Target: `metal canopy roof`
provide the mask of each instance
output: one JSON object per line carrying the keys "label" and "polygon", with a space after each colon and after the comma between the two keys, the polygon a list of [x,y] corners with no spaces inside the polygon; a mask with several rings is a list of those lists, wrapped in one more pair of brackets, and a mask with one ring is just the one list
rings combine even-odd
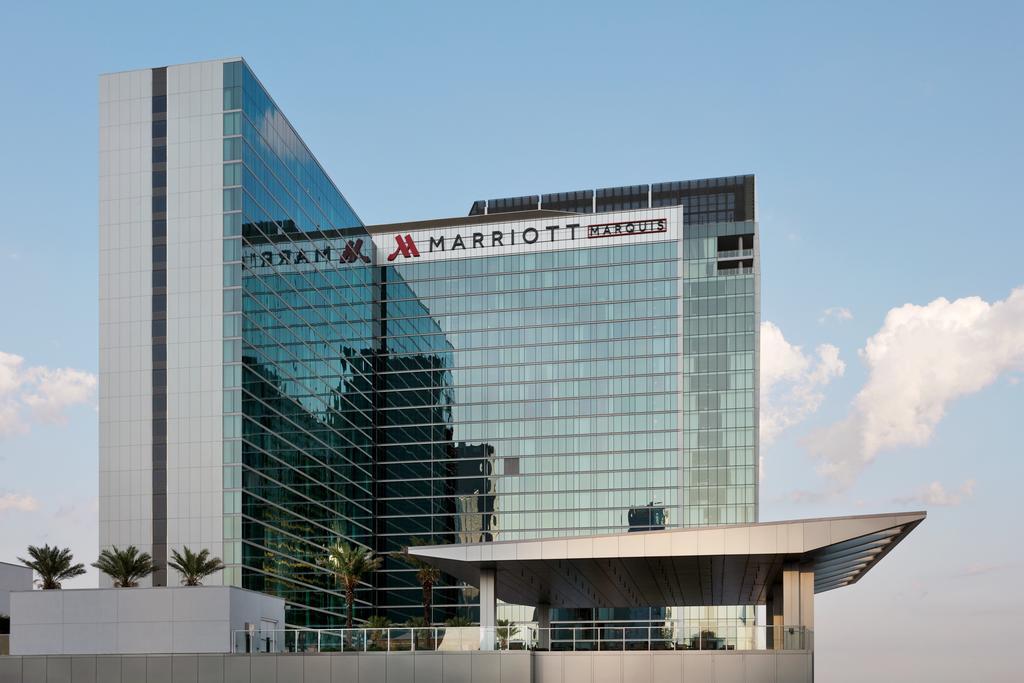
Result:
{"label": "metal canopy roof", "polygon": [[512,604],[576,607],[689,606],[764,604],[784,565],[799,565],[803,571],[814,571],[815,594],[855,583],[925,518],[926,512],[899,513],[665,530],[607,535],[486,543],[412,547],[409,552],[468,584],[478,585],[481,568],[495,568],[497,576],[497,598]]}

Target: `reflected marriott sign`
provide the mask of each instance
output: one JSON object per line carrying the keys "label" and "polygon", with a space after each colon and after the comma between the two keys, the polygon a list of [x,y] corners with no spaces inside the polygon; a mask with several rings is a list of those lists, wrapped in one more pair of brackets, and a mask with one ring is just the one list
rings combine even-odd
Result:
{"label": "reflected marriott sign", "polygon": [[286,249],[270,250],[248,253],[243,258],[243,262],[248,268],[271,266],[296,265],[323,262],[356,263],[372,263],[369,255],[363,252],[364,243],[362,239],[346,240],[342,250],[330,245],[312,249]]}
{"label": "reflected marriott sign", "polygon": [[470,249],[502,247],[520,245],[531,245],[541,242],[571,241],[583,236],[588,239],[618,237],[667,232],[668,227],[666,218],[647,219],[587,225],[571,224],[563,226],[552,225],[539,228],[530,227],[520,230],[513,229],[438,236],[432,235],[394,234],[395,245],[386,258],[389,263],[400,257],[407,259],[421,257],[420,245],[429,253],[447,252]]}

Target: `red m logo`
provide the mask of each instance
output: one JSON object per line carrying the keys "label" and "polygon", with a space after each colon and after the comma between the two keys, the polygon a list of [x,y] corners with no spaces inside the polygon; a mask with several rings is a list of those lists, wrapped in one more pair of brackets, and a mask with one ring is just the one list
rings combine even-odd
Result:
{"label": "red m logo", "polygon": [[340,258],[343,263],[353,263],[358,260],[369,264],[372,260],[366,255],[361,252],[363,241],[361,238],[354,241],[348,240]]}
{"label": "red m logo", "polygon": [[408,234],[404,236],[399,235],[395,235],[397,246],[394,252],[389,255],[387,261],[394,261],[399,254],[406,258],[419,257],[420,254],[411,236]]}

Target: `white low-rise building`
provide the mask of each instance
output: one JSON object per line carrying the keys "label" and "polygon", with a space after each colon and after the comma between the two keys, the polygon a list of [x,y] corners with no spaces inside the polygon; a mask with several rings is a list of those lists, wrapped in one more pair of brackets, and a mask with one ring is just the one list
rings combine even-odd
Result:
{"label": "white low-rise building", "polygon": [[0,562],[0,615],[10,615],[10,593],[17,591],[26,591],[31,590],[33,577],[31,569],[23,565]]}
{"label": "white low-rise building", "polygon": [[[127,588],[11,592],[11,655],[133,654],[171,654],[226,653],[235,650],[234,638],[243,638],[246,630],[255,637],[284,628],[284,599],[238,588],[218,586]],[[269,649],[276,650],[272,642]]]}

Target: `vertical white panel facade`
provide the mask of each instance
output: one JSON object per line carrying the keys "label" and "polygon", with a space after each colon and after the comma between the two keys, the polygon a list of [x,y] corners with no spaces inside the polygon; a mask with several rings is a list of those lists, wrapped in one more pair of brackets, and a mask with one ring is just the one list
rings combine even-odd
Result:
{"label": "vertical white panel facade", "polygon": [[99,86],[99,323],[100,380],[99,395],[99,539],[100,547],[134,544],[148,551],[152,542],[152,396],[151,309],[152,280],[151,73],[148,69],[101,76]]}
{"label": "vertical white panel facade", "polygon": [[[167,320],[167,552],[187,545],[196,550],[207,548],[217,557],[223,553],[222,434],[223,275],[222,220],[223,60],[167,67],[167,269],[166,298]],[[100,253],[99,277],[100,297],[100,549],[132,544],[149,553],[153,545],[152,434],[152,71],[147,69],[101,76],[100,80],[100,195],[99,199]],[[169,570],[167,583],[174,586],[180,577]],[[205,579],[207,585],[220,584],[220,574]]]}
{"label": "vertical white panel facade", "polygon": [[[206,547],[216,556],[223,557],[222,430],[223,284],[223,197],[223,69],[221,60],[168,67],[167,73],[167,552],[187,545],[195,551]],[[205,579],[207,586],[220,583],[220,574]],[[167,583],[172,586],[179,578],[170,570]]]}

